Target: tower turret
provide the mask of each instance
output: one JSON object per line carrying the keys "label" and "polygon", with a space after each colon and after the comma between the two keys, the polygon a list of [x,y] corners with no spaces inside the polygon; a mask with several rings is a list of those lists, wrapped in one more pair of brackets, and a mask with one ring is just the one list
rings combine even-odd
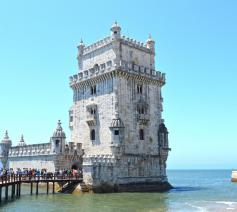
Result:
{"label": "tower turret", "polygon": [[5,167],[6,169],[8,158],[8,156],[9,150],[12,144],[11,139],[10,141],[8,134],[8,130],[7,132],[6,130],[5,135],[3,139],[0,144],[0,159],[2,163],[4,169]]}
{"label": "tower turret", "polygon": [[52,137],[51,138],[51,151],[56,154],[60,154],[64,153],[65,147],[65,142],[66,136],[61,125],[61,121],[59,119],[58,124],[56,130],[54,132]]}
{"label": "tower turret", "polygon": [[155,42],[152,38],[150,34],[146,42],[147,49],[148,47],[154,54],[155,52]]}
{"label": "tower turret", "polygon": [[121,34],[120,35],[121,31],[121,28],[118,24],[116,20],[115,22],[111,27],[111,34],[112,38],[116,39],[120,38]]}
{"label": "tower turret", "polygon": [[19,140],[18,146],[26,146],[26,145],[23,134],[21,136],[20,142]]}
{"label": "tower turret", "polygon": [[82,58],[85,46],[82,39],[81,40],[78,46],[77,45],[78,51],[78,57],[77,55],[78,62],[79,70],[82,70]]}

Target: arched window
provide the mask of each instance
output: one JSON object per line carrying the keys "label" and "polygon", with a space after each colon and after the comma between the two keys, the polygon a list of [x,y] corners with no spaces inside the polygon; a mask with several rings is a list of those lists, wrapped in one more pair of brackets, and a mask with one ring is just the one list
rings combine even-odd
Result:
{"label": "arched window", "polygon": [[56,143],[56,147],[58,147],[60,142],[59,140],[56,140],[55,145]]}
{"label": "arched window", "polygon": [[94,86],[91,86],[91,95],[95,95],[96,93],[96,85],[92,85]]}
{"label": "arched window", "polygon": [[95,139],[95,130],[93,128],[90,133],[90,137],[93,142]]}
{"label": "arched window", "polygon": [[143,86],[140,84],[138,84],[137,87],[137,92],[138,94],[142,94],[143,92]]}
{"label": "arched window", "polygon": [[99,71],[99,65],[97,64],[95,64],[93,68],[94,68],[95,71]]}
{"label": "arched window", "polygon": [[140,140],[144,140],[144,131],[145,130],[141,129],[139,131],[139,136]]}

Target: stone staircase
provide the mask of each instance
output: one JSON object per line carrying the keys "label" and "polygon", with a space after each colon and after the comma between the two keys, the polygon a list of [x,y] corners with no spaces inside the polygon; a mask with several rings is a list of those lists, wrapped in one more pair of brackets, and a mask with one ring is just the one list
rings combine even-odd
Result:
{"label": "stone staircase", "polygon": [[66,184],[61,188],[62,189],[58,192],[68,194],[72,194],[75,189],[78,185],[80,183],[76,182],[71,182]]}

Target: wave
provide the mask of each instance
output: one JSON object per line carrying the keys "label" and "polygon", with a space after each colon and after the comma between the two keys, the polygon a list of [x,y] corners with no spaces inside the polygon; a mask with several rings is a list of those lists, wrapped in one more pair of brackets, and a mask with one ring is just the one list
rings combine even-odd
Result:
{"label": "wave", "polygon": [[197,210],[201,212],[206,212],[207,211],[205,207],[203,206],[199,206],[189,203],[186,202],[185,204],[195,209],[199,209]]}
{"label": "wave", "polygon": [[234,204],[236,204],[237,206],[237,202],[223,201],[216,201],[216,203],[223,204],[225,204],[231,206]]}
{"label": "wave", "polygon": [[185,205],[189,207],[190,207],[190,211],[205,212],[210,212],[227,211],[237,211],[237,202],[229,201],[193,201],[189,202],[185,202]]}

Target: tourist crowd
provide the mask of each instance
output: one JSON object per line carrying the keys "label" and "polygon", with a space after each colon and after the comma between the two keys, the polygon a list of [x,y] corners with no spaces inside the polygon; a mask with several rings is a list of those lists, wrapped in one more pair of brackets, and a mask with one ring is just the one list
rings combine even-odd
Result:
{"label": "tourist crowd", "polygon": [[12,169],[1,169],[0,172],[0,177],[5,176],[10,176],[19,175],[23,177],[27,177],[31,178],[40,177],[53,178],[53,176],[60,177],[66,177],[75,176],[80,177],[82,176],[82,172],[81,170],[71,169],[66,169],[55,171],[54,173],[52,172],[48,172],[47,169],[40,169],[42,170],[37,169],[33,169],[29,168],[31,169],[23,169],[25,170],[18,169],[15,171]]}

